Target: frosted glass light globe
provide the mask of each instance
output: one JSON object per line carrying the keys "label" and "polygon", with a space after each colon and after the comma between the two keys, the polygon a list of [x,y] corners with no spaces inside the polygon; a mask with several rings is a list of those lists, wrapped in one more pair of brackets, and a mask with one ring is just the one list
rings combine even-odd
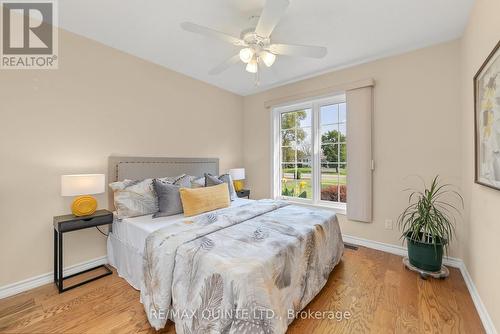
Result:
{"label": "frosted glass light globe", "polygon": [[250,48],[244,48],[240,50],[239,55],[240,58],[242,62],[247,63],[248,63],[252,60],[254,53],[254,51]]}
{"label": "frosted glass light globe", "polygon": [[262,51],[259,56],[263,60],[264,64],[268,67],[270,67],[274,64],[276,57],[274,54],[267,51]]}

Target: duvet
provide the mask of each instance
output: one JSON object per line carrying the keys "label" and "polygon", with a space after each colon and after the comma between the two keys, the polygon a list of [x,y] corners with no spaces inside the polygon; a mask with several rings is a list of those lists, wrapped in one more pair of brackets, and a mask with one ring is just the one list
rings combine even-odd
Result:
{"label": "duvet", "polygon": [[260,200],[238,207],[224,209],[178,222],[154,232],[147,238],[144,253],[144,277],[141,289],[141,299],[151,325],[157,329],[163,328],[168,318],[175,322],[176,332],[181,334],[202,333],[284,333],[296,314],[304,308],[324,286],[332,270],[339,263],[343,250],[342,237],[336,216],[329,211],[289,205],[280,201]]}

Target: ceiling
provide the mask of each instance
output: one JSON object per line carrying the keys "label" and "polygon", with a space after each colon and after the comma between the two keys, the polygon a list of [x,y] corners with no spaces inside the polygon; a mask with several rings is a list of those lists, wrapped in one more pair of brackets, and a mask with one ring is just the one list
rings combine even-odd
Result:
{"label": "ceiling", "polygon": [[209,70],[238,52],[238,48],[229,44],[184,31],[179,26],[181,22],[189,21],[237,36],[250,25],[249,17],[259,14],[264,5],[263,0],[65,0],[59,2],[59,25],[65,29],[192,77],[241,95],[247,95],[334,69],[348,66],[458,38],[462,35],[474,0],[290,0],[290,6],[271,36],[272,42],[324,46],[328,47],[328,55],[321,59],[279,56],[273,66],[262,70],[259,87],[254,86],[254,75],[244,71],[244,63],[239,63],[221,74],[214,76],[208,74]]}

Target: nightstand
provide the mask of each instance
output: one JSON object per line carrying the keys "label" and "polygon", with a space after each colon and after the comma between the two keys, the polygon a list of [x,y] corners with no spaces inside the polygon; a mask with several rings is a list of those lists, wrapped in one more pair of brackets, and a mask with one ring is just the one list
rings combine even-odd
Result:
{"label": "nightstand", "polygon": [[[78,273],[63,277],[63,233],[105,225],[110,225],[113,221],[113,214],[107,210],[98,210],[93,214],[88,216],[78,217],[71,215],[55,216],[53,220],[54,232],[54,281],[60,293],[93,281],[113,273],[107,265],[102,265],[91,268]],[[99,268],[104,268],[106,272],[97,276],[67,287],[64,287],[64,280],[74,277],[81,274],[89,272]]]}
{"label": "nightstand", "polygon": [[246,198],[250,199],[250,190],[246,189],[241,190],[236,192],[238,197],[241,198],[248,197]]}

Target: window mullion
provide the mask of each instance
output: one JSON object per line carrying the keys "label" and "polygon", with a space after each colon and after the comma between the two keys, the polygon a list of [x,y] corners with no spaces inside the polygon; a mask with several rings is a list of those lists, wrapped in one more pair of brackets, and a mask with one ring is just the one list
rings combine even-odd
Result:
{"label": "window mullion", "polygon": [[295,139],[294,156],[294,164],[295,162],[294,169],[294,180],[295,178],[298,183],[297,175],[298,177],[298,171],[297,150],[297,133],[298,133],[297,129],[297,124],[295,124]]}
{"label": "window mullion", "polygon": [[273,189],[274,193],[274,198],[280,198],[282,193],[282,186],[281,182],[282,176],[282,150],[281,143],[282,145],[281,138],[281,113],[276,111],[274,118],[275,126],[273,130],[277,132],[274,138],[274,145],[276,145],[277,157],[275,155],[275,166],[273,172],[275,173],[274,177],[275,189]]}
{"label": "window mullion", "polygon": [[313,125],[311,130],[312,134],[313,148],[313,156],[311,169],[312,194],[313,203],[318,203],[320,199],[320,192],[318,191],[320,182],[319,183],[320,173],[320,141],[319,137],[321,132],[319,127],[320,122],[319,105],[320,104],[316,103],[312,105],[312,119]]}

